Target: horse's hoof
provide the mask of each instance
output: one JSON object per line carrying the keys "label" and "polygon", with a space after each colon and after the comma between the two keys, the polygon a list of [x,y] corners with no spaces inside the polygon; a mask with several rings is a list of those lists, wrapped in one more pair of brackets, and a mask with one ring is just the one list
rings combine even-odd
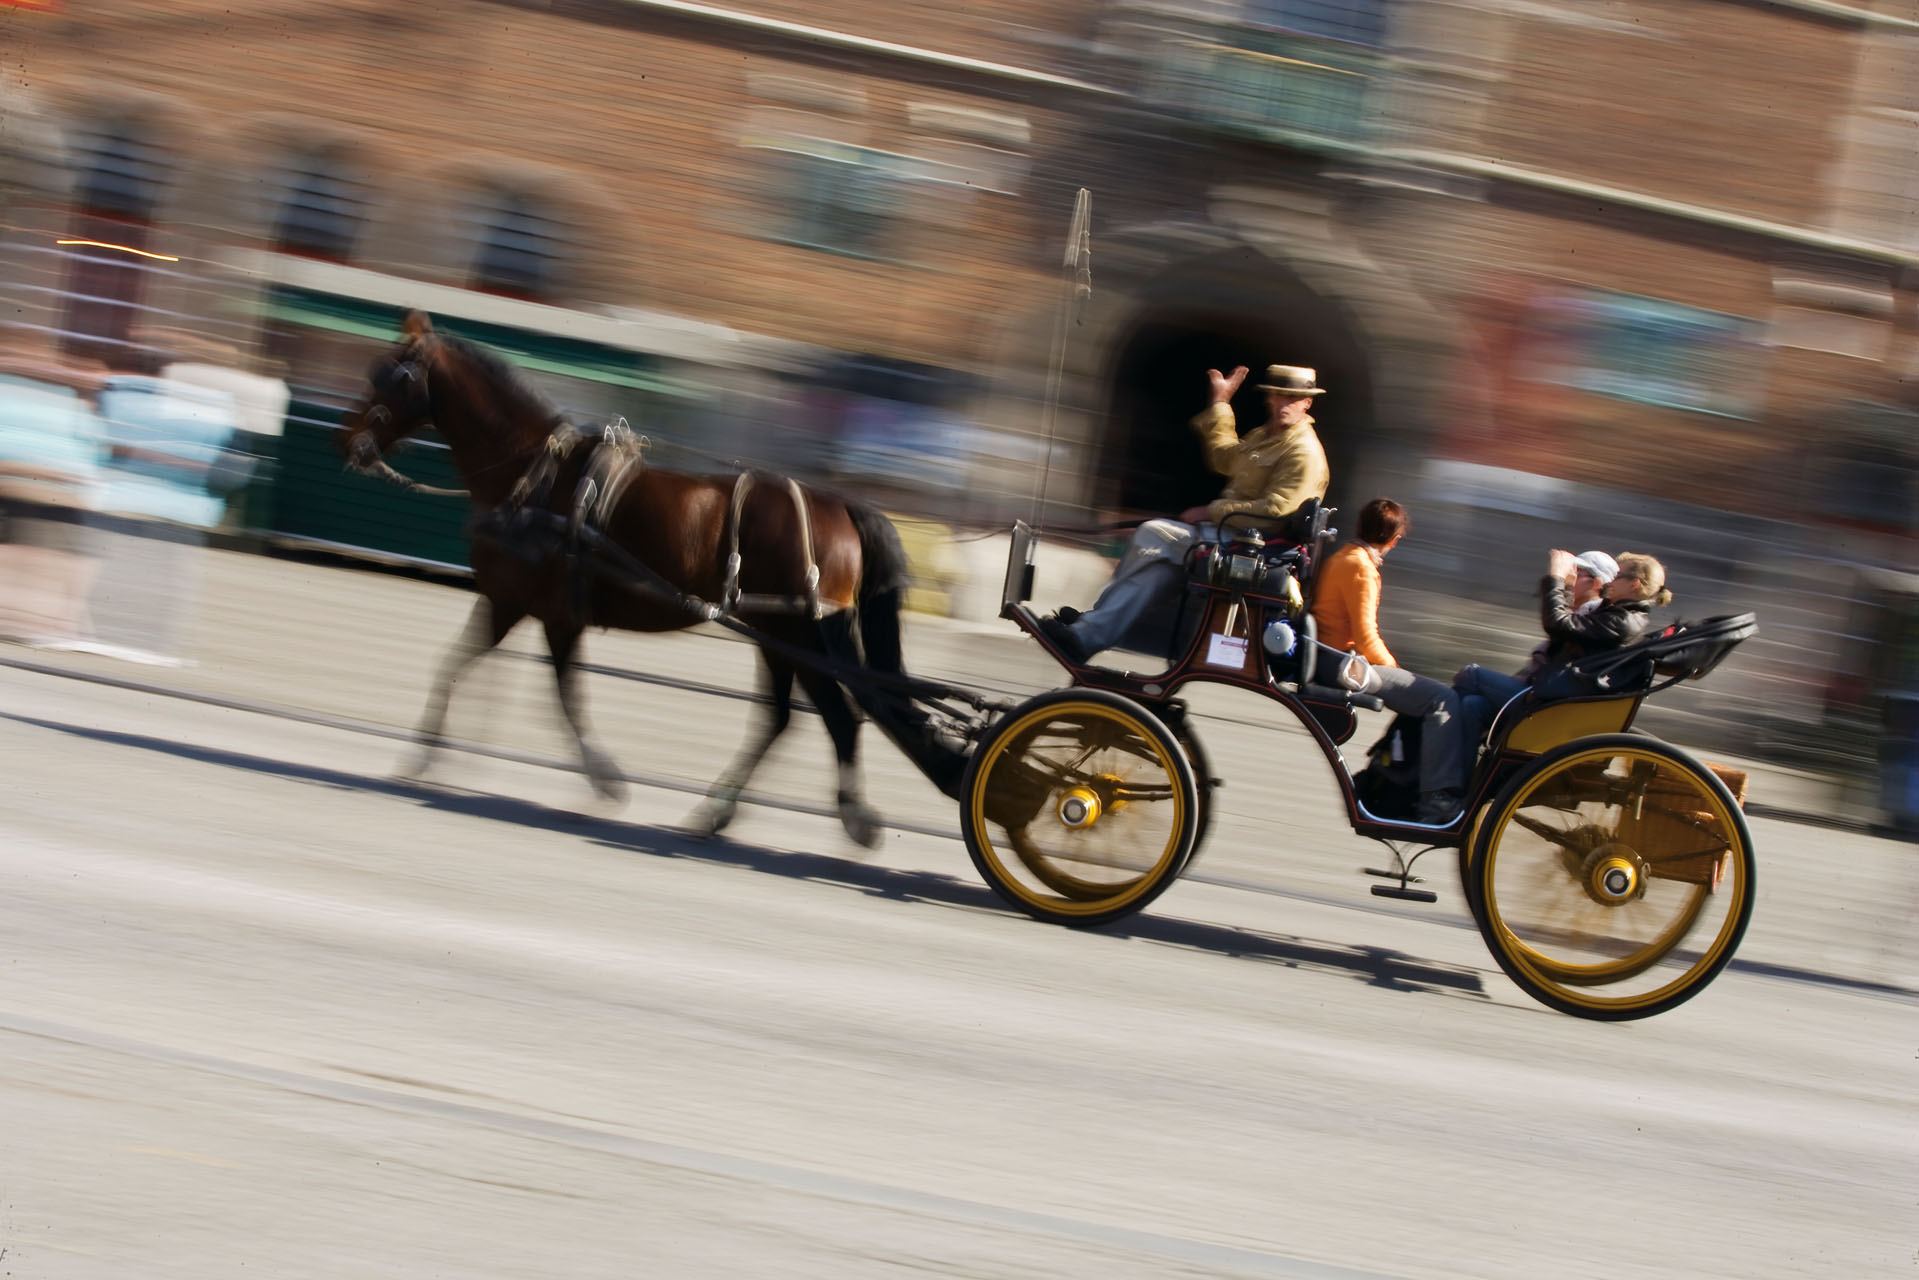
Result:
{"label": "horse's hoof", "polygon": [[616,775],[610,776],[590,776],[589,780],[596,795],[602,800],[615,803],[624,803],[628,794],[628,787],[623,778]]}
{"label": "horse's hoof", "polygon": [[734,805],[703,805],[691,814],[684,825],[687,832],[697,839],[713,839],[720,835],[733,820],[736,810]]}
{"label": "horse's hoof", "polygon": [[609,758],[597,752],[590,752],[583,760],[584,771],[593,790],[603,800],[621,802],[626,798],[628,787],[622,773]]}
{"label": "horse's hoof", "polygon": [[883,835],[884,827],[877,814],[863,805],[855,804],[842,804],[840,812],[842,823],[849,837],[863,848],[872,849],[879,845]]}
{"label": "horse's hoof", "polygon": [[405,756],[396,764],[394,773],[397,778],[409,781],[419,781],[425,778],[434,762],[433,752],[425,750],[419,750]]}

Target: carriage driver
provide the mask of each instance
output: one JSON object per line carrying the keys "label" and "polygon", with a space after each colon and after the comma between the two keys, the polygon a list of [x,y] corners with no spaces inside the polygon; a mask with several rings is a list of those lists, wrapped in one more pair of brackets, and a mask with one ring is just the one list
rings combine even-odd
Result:
{"label": "carriage driver", "polygon": [[1311,367],[1269,365],[1259,389],[1265,392],[1268,415],[1265,424],[1243,436],[1238,435],[1230,400],[1249,373],[1243,365],[1228,375],[1209,368],[1211,403],[1190,423],[1201,438],[1208,466],[1229,478],[1219,498],[1208,504],[1187,509],[1178,520],[1154,519],[1135,530],[1130,546],[1092,608],[1082,612],[1068,608],[1040,620],[1041,631],[1073,662],[1080,663],[1118,642],[1132,624],[1161,599],[1178,591],[1186,549],[1195,541],[1217,537],[1217,522],[1233,514],[1258,515],[1256,526],[1268,533],[1285,528],[1285,520],[1309,501],[1323,499],[1331,473],[1308,410],[1314,397],[1325,393]]}

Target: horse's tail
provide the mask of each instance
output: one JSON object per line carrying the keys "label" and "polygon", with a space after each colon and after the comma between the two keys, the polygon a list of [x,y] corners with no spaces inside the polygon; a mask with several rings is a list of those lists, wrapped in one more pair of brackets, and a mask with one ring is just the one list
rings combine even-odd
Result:
{"label": "horse's tail", "polygon": [[[867,505],[848,502],[848,511],[860,536],[863,568],[857,598],[859,641],[865,665],[875,671],[904,676],[901,614],[911,578],[908,560],[897,529],[886,515]],[[879,728],[910,758],[943,794],[958,798],[968,756],[937,735],[926,709],[905,695],[872,687],[848,686],[850,692]]]}
{"label": "horse's tail", "polygon": [[896,527],[885,514],[865,504],[849,502],[846,507],[861,540],[862,570],[857,596],[860,639],[866,665],[873,669],[896,674],[904,674],[900,616],[910,584],[910,570],[905,549]]}

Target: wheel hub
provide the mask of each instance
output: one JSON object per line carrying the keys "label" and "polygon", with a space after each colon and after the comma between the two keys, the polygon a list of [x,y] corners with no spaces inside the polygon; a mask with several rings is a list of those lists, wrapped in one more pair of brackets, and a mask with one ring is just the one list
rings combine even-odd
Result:
{"label": "wheel hub", "polygon": [[1088,827],[1098,820],[1102,809],[1101,801],[1097,793],[1087,787],[1073,787],[1062,794],[1057,807],[1057,815],[1063,826],[1075,829]]}
{"label": "wheel hub", "polygon": [[1644,866],[1636,852],[1621,844],[1611,843],[1594,850],[1586,859],[1582,878],[1585,891],[1595,901],[1604,905],[1619,905],[1633,900],[1643,895],[1645,884]]}

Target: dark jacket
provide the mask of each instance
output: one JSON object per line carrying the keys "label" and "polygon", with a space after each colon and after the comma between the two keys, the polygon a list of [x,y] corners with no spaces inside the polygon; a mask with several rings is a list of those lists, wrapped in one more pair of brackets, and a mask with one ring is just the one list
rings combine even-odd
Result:
{"label": "dark jacket", "polygon": [[1541,624],[1548,639],[1543,658],[1525,673],[1530,682],[1536,683],[1541,674],[1579,657],[1615,649],[1639,639],[1650,624],[1650,603],[1646,601],[1605,602],[1585,613],[1574,613],[1568,587],[1558,577],[1546,576],[1541,582]]}

